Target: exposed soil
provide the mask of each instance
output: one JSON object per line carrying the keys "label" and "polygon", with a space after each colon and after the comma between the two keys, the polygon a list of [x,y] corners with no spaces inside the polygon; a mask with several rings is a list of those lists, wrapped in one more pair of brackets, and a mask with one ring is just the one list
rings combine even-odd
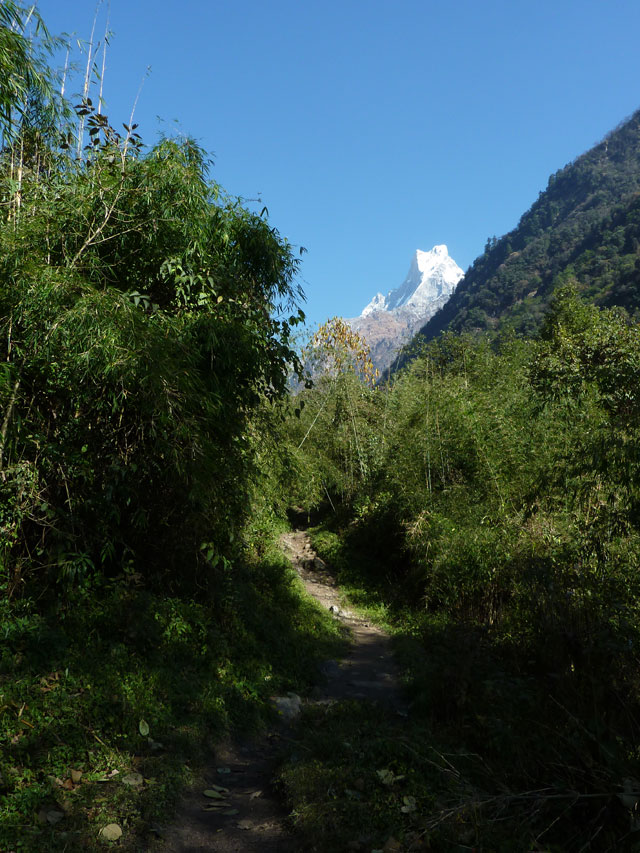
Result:
{"label": "exposed soil", "polygon": [[351,632],[352,644],[346,657],[340,661],[327,661],[323,667],[324,683],[317,688],[315,702],[328,702],[349,699],[359,699],[384,704],[400,714],[406,714],[407,708],[398,685],[398,672],[393,659],[388,635],[381,629],[357,615],[342,603],[342,596],[333,577],[322,560],[314,553],[306,531],[296,530],[283,536],[281,540],[284,551],[300,576],[308,593],[322,605],[333,612]]}
{"label": "exposed soil", "polygon": [[[287,812],[270,784],[278,763],[281,735],[272,734],[260,740],[235,743],[219,747],[216,752],[213,763],[198,786],[187,793],[180,808],[174,825],[164,833],[162,841],[154,849],[175,853],[204,853],[212,850],[222,853],[294,853],[298,848],[286,825]],[[228,789],[221,800],[211,800],[202,793],[214,785]]]}
{"label": "exposed soil", "polygon": [[[237,742],[219,747],[201,783],[185,796],[174,825],[163,834],[162,840],[154,849],[172,853],[203,853],[210,850],[220,853],[295,853],[299,848],[287,826],[287,812],[271,784],[281,753],[300,703],[297,696],[273,698],[283,712],[282,721],[276,730],[256,741]],[[352,643],[347,654],[342,661],[326,661],[321,668],[322,682],[315,688],[313,698],[302,700],[302,704],[329,704],[336,701],[352,699],[384,704],[393,712],[405,716],[407,709],[399,688],[388,636],[381,630],[342,605],[340,592],[331,573],[314,552],[306,532],[297,530],[282,536],[283,550],[300,576],[308,593],[329,610],[351,631]],[[222,799],[206,798],[202,792],[215,786],[229,790],[219,792]]]}

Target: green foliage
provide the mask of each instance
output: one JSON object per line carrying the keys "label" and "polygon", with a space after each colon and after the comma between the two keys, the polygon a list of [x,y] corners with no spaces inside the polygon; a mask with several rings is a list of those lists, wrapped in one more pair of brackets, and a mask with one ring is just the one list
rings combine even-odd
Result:
{"label": "green foliage", "polygon": [[119,133],[86,93],[76,107],[78,130],[72,129],[51,88],[52,75],[43,60],[46,41],[33,41],[22,9],[7,1],[0,3],[0,85],[0,208],[0,555],[0,848],[33,851],[95,849],[100,828],[117,822],[132,850],[150,823],[166,813],[203,758],[205,746],[234,727],[252,728],[265,722],[270,694],[309,687],[317,657],[333,657],[342,645],[334,620],[304,600],[292,574],[272,545],[284,512],[280,482],[293,475],[290,456],[277,453],[276,432],[291,371],[301,368],[292,344],[292,329],[303,320],[294,250],[269,222],[211,181],[206,154],[190,139],[163,139],[148,151],[132,124]]}
{"label": "green foliage", "polygon": [[35,100],[53,102],[55,98],[52,73],[47,62],[48,56],[57,43],[49,34],[36,8],[22,5],[11,0],[3,0],[0,4],[0,137],[3,147],[13,143],[21,128],[28,124],[29,110]]}
{"label": "green foliage", "polygon": [[[313,543],[336,568],[355,600],[393,626],[413,698],[413,722],[454,765],[460,787],[425,805],[416,827],[435,849],[450,849],[451,842],[497,849],[584,849],[597,837],[603,848],[633,849],[638,833],[621,800],[627,780],[638,778],[635,730],[640,716],[640,689],[636,661],[640,626],[638,416],[637,382],[640,354],[638,328],[621,309],[601,309],[579,298],[577,286],[567,283],[556,294],[536,342],[505,335],[494,342],[450,334],[426,345],[379,399],[374,420],[361,411],[355,428],[370,430],[376,459]],[[324,465],[333,436],[311,432],[303,448],[316,466]],[[314,786],[341,777],[333,759],[311,746],[320,763],[313,772]],[[318,819],[317,788],[302,799],[301,821]],[[402,833],[391,805],[380,804],[383,832]],[[419,799],[436,784],[426,768],[410,795]],[[474,756],[470,762],[451,756],[458,749]],[[332,820],[337,834],[345,814]]]}
{"label": "green foliage", "polygon": [[298,393],[293,403],[302,412],[289,426],[289,437],[292,452],[297,459],[301,474],[296,488],[295,501],[304,508],[325,500],[334,505],[352,497],[376,466],[380,450],[376,425],[383,405],[382,394],[361,381],[353,372],[347,371],[331,376],[323,376],[316,378],[314,387]]}
{"label": "green foliage", "polygon": [[[383,711],[354,702],[337,704],[327,710],[319,708],[307,711],[301,729],[301,744],[297,746],[295,759],[284,766],[279,777],[291,806],[294,825],[309,850],[382,850],[394,837],[397,845],[433,840],[421,825],[421,815],[434,809],[438,799],[447,789],[446,775],[437,773],[437,755],[428,742],[425,732],[416,730],[406,724],[391,724]],[[435,770],[425,773],[426,765],[435,766]]]}
{"label": "green foliage", "polygon": [[[3,551],[1,558],[9,573],[9,594],[15,594],[28,579],[83,587],[97,572],[115,573],[124,565],[156,582],[206,586],[205,575],[216,576],[198,548],[203,539],[216,541],[216,550],[234,552],[230,543],[247,509],[254,448],[248,437],[251,421],[265,401],[274,403],[285,393],[289,364],[297,361],[288,339],[302,313],[289,314],[298,294],[292,282],[298,265],[289,246],[266,221],[227,197],[208,180],[205,154],[191,141],[163,140],[145,156],[130,130],[123,138],[87,107],[97,124],[90,151],[84,161],[69,161],[46,176],[24,177],[19,217],[11,218],[0,232],[3,249],[0,295],[4,365],[0,382]],[[6,199],[11,200],[13,188],[6,183]]]}
{"label": "green foliage", "polygon": [[[270,695],[308,690],[319,663],[340,653],[343,644],[335,620],[305,598],[300,583],[273,543],[259,560],[235,565],[233,595],[214,604],[150,593],[132,582],[107,584],[81,603],[56,613],[42,612],[31,602],[0,602],[0,621],[3,641],[0,656],[0,849],[33,851],[102,849],[97,832],[112,821],[123,827],[125,843],[132,849],[151,824],[162,823],[185,785],[191,782],[214,743],[231,729],[256,730],[270,720]],[[141,775],[140,784],[130,785],[126,780],[132,773]],[[59,811],[59,820],[51,826],[46,815]]]}
{"label": "green foliage", "polygon": [[289,419],[287,441],[290,457],[294,460],[299,473],[295,481],[289,484],[290,499],[303,509],[327,501],[335,511],[338,504],[353,496],[375,467],[380,453],[376,424],[383,404],[382,396],[373,383],[377,374],[373,367],[366,342],[338,318],[333,318],[320,328],[302,354],[307,382],[294,395],[290,404],[296,419]]}
{"label": "green foliage", "polygon": [[[163,139],[148,151],[132,125],[118,133],[86,94],[75,107],[81,122],[75,139],[53,94],[42,42],[30,53],[25,9],[4,1],[0,16],[0,122],[5,141],[0,167],[0,532],[0,847],[89,849],[101,826],[118,822],[130,840],[174,800],[210,738],[235,725],[260,725],[270,694],[311,688],[317,660],[335,657],[342,645],[335,622],[308,603],[272,545],[290,501],[308,513],[329,508],[332,528],[314,539],[370,613],[393,626],[413,702],[411,728],[404,733],[383,716],[343,706],[317,715],[302,744],[305,755],[283,772],[300,826],[327,850],[341,844],[386,844],[390,834],[408,844],[503,849],[621,849],[637,840],[637,724],[640,708],[636,653],[640,640],[639,331],[624,312],[585,304],[576,293],[583,288],[607,307],[625,299],[633,310],[638,242],[637,117],[557,176],[511,236],[490,242],[435,325],[455,316],[456,329],[491,329],[511,315],[492,342],[454,333],[416,348],[414,363],[385,388],[372,388],[370,364],[361,341],[336,322],[314,342],[324,374],[286,403],[290,371],[302,374],[291,333],[302,318],[293,249],[268,222],[212,182],[206,155],[191,139]],[[135,769],[142,786],[99,782]],[[539,327],[540,340],[521,341],[510,333]],[[367,840],[352,837],[367,822]]]}

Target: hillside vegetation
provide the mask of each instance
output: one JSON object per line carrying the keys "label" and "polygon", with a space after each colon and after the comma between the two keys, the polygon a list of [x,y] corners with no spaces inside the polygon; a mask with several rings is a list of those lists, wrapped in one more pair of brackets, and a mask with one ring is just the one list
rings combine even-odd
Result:
{"label": "hillside vegetation", "polygon": [[484,251],[469,268],[449,301],[420,332],[429,341],[443,331],[491,331],[508,328],[524,334],[533,334],[539,329],[554,288],[564,277],[573,275],[590,300],[602,306],[620,305],[633,314],[639,307],[640,264],[637,259],[640,240],[640,115],[640,110],[612,132],[598,145],[550,177],[546,189],[523,216],[515,229],[502,237],[489,239]]}

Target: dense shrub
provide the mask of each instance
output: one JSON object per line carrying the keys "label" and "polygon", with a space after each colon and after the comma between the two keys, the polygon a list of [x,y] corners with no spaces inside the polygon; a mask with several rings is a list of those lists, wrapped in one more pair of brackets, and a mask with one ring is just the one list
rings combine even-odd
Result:
{"label": "dense shrub", "polygon": [[87,100],[78,109],[86,119],[91,139],[83,158],[77,159],[51,148],[47,168],[24,162],[17,189],[14,171],[17,141],[7,151],[0,170],[0,199],[9,214],[0,225],[0,334],[2,345],[0,380],[0,562],[8,595],[20,594],[29,585],[86,586],[94,577],[132,572],[156,584],[205,588],[221,558],[235,554],[249,510],[258,441],[251,437],[267,423],[261,414],[284,397],[289,367],[297,361],[289,342],[292,327],[303,317],[295,305],[300,294],[293,280],[298,266],[291,248],[265,220],[228,196],[209,177],[206,156],[191,140],[162,140],[146,153],[133,128],[122,137]]}
{"label": "dense shrub", "polygon": [[[453,811],[425,815],[425,826],[445,824],[456,838],[457,821],[480,801],[489,804],[476,817],[476,843],[503,843],[495,827],[509,815],[509,832],[525,850],[540,836],[554,849],[579,850],[597,837],[613,847],[635,837],[617,797],[638,777],[636,733],[640,702],[637,656],[640,634],[638,393],[640,334],[624,312],[589,306],[569,285],[557,293],[537,341],[506,338],[492,343],[450,334],[427,346],[388,388],[375,391],[376,420],[353,407],[351,431],[371,432],[370,444],[379,448],[375,461],[326,521],[334,533],[314,537],[318,547],[336,566],[358,600],[383,606],[395,630],[414,697],[414,720],[435,728],[433,736],[476,754],[483,769],[465,779],[467,790]],[[303,448],[319,469],[335,458],[331,438],[311,432]],[[305,392],[309,411],[319,410],[313,389]]]}

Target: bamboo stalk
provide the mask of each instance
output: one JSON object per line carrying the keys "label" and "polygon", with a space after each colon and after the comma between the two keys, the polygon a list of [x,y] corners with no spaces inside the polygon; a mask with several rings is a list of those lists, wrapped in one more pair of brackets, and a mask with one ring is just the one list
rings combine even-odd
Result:
{"label": "bamboo stalk", "polygon": [[17,225],[20,213],[22,198],[22,186],[24,167],[24,130],[20,136],[20,155],[17,174],[17,186],[15,196],[15,219]]}
{"label": "bamboo stalk", "polygon": [[132,107],[128,125],[129,129],[126,136],[123,148],[123,155],[126,156],[126,155],[131,137],[134,117],[137,106],[142,90],[145,81],[151,69],[148,67],[145,74],[142,79]]}
{"label": "bamboo stalk", "polygon": [[13,414],[21,381],[21,375],[19,374],[14,383],[8,407],[7,407],[0,432],[0,475],[3,481],[6,481],[6,475],[4,471],[4,456],[9,425]]}
{"label": "bamboo stalk", "polygon": [[70,52],[71,46],[69,41],[67,44],[67,46],[64,69],[63,70],[62,80],[60,94],[61,98],[65,98],[64,97],[66,82],[67,72],[68,74]]}
{"label": "bamboo stalk", "polygon": [[328,392],[313,421],[309,427],[305,435],[299,444],[297,450],[301,449],[306,440],[318,419],[326,404],[329,398],[329,395],[333,389],[336,382],[335,376],[334,378]]}
{"label": "bamboo stalk", "polygon": [[[95,12],[88,46],[87,59],[82,98],[83,103],[86,102],[89,93],[91,69],[93,56],[93,42],[98,15],[102,0],[98,0]],[[81,114],[78,129],[77,154],[78,159],[81,159],[82,149],[82,144],[84,136],[85,116]]]}
{"label": "bamboo stalk", "polygon": [[100,79],[100,84],[98,102],[98,112],[103,113],[103,92],[104,80],[106,65],[106,53],[109,33],[108,29],[110,20],[110,0],[109,1],[107,7],[107,16],[103,41],[103,52]]}

